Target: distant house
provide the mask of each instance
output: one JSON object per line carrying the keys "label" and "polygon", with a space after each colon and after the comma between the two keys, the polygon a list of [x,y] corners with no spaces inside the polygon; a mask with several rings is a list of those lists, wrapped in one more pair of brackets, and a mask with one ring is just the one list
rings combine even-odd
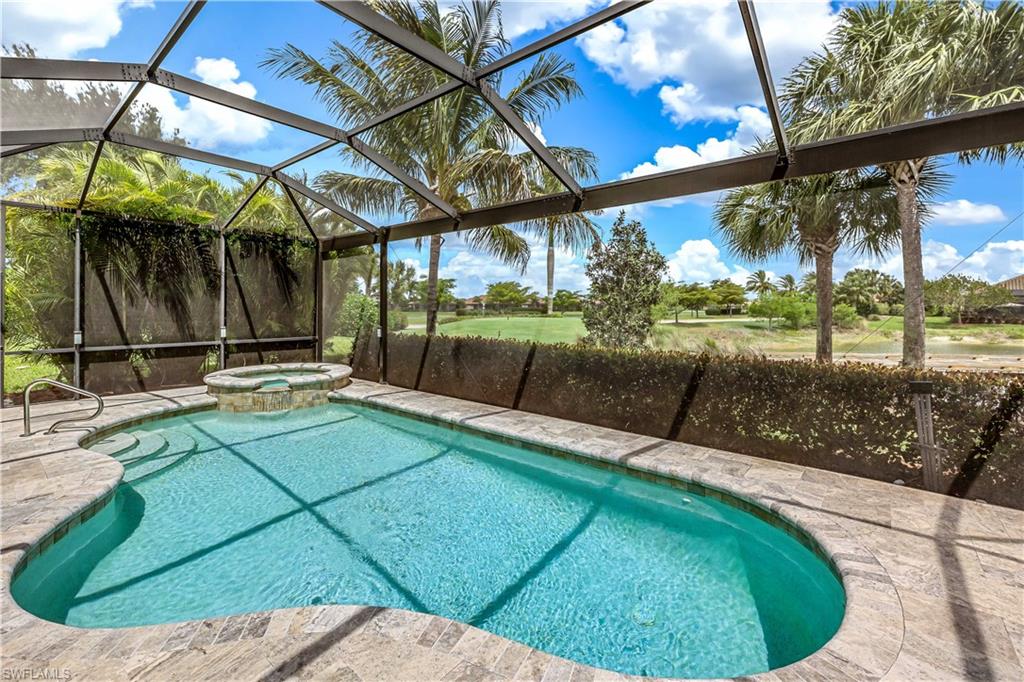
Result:
{"label": "distant house", "polygon": [[998,282],[995,286],[1001,287],[1010,290],[1014,297],[1014,302],[1020,304],[1024,304],[1024,273],[1001,282]]}
{"label": "distant house", "polygon": [[963,321],[969,323],[983,323],[992,324],[1007,323],[1020,324],[1024,323],[1024,274],[994,284],[995,286],[1008,289],[1013,296],[1013,301],[1000,305],[971,312],[963,317]]}
{"label": "distant house", "polygon": [[487,298],[484,294],[463,299],[460,302],[460,306],[468,310],[486,310]]}

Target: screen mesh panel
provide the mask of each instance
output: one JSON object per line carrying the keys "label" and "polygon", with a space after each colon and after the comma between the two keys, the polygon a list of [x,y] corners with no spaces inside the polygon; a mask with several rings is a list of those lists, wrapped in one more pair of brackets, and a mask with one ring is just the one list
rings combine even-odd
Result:
{"label": "screen mesh panel", "polygon": [[229,344],[227,348],[227,367],[233,367],[251,365],[293,362],[315,362],[315,341],[309,341],[280,341],[265,343],[251,343]]}
{"label": "screen mesh panel", "polygon": [[227,331],[229,340],[266,339],[289,337],[310,336],[314,334],[315,265],[316,249],[308,240],[299,240],[286,235],[233,230],[227,236],[226,270],[227,274]]}
{"label": "screen mesh panel", "polygon": [[216,340],[218,327],[219,287],[218,244],[216,232],[211,229],[93,216],[85,216],[82,221],[82,240],[84,259],[84,333],[87,346],[131,345],[188,341]]}
{"label": "screen mesh panel", "polygon": [[3,79],[0,83],[0,96],[5,104],[0,111],[0,125],[5,130],[27,130],[101,127],[118,105],[131,84],[118,82]]}
{"label": "screen mesh panel", "polygon": [[333,254],[334,258],[324,261],[324,282],[322,308],[324,319],[324,361],[346,363],[350,360],[354,341],[361,327],[375,325],[378,317],[378,303],[377,294],[379,259],[376,248],[368,246]]}
{"label": "screen mesh panel", "polygon": [[84,388],[102,394],[115,394],[157,390],[177,387],[201,385],[203,376],[217,368],[217,354],[213,344],[208,347],[194,347],[121,351],[86,352],[82,354]]}
{"label": "screen mesh panel", "polygon": [[6,350],[23,350],[45,348],[67,348],[73,344],[74,315],[74,219],[71,215],[46,211],[8,208],[6,212],[4,299],[5,311],[4,331]]}
{"label": "screen mesh panel", "polygon": [[[4,379],[3,398],[19,406],[23,401],[23,389],[33,380],[44,378],[53,379],[68,383],[73,383],[74,367],[74,353],[48,353],[46,354],[9,354],[4,356],[3,379]],[[33,403],[51,400],[64,400],[74,397],[62,389],[50,386],[42,385],[34,388],[30,397]]]}
{"label": "screen mesh panel", "polygon": [[96,143],[90,142],[51,145],[14,155],[0,161],[0,177],[2,181],[2,192],[5,199],[51,205],[62,205],[78,200],[84,187],[85,178],[95,153]]}

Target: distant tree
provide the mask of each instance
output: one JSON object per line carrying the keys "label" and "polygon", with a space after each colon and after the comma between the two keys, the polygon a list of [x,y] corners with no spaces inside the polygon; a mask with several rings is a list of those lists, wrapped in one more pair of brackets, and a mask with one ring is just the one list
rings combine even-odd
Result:
{"label": "distant tree", "polygon": [[773,325],[773,320],[782,317],[786,307],[786,294],[775,293],[771,293],[760,296],[757,300],[750,303],[748,310],[749,315],[756,318],[763,318],[768,320],[768,329],[771,330]]}
{"label": "distant tree", "polygon": [[703,310],[709,305],[718,301],[716,294],[709,288],[700,283],[692,283],[678,285],[680,292],[680,303],[687,310],[692,311],[695,318],[699,315],[699,311]]}
{"label": "distant tree", "polygon": [[790,328],[798,330],[810,324],[815,318],[815,303],[797,294],[776,294],[780,300],[780,317],[786,321]]}
{"label": "distant tree", "polygon": [[522,306],[537,295],[530,288],[513,281],[500,281],[488,285],[486,292],[487,301],[501,311]]}
{"label": "distant tree", "polygon": [[582,297],[580,293],[564,289],[558,289],[553,296],[553,304],[555,309],[561,311],[572,311],[579,310],[582,304]]}
{"label": "distant tree", "polygon": [[396,260],[389,263],[388,269],[389,291],[389,304],[394,307],[404,307],[410,302],[416,282],[416,270],[414,266],[402,260]]}
{"label": "distant tree", "polygon": [[955,324],[961,324],[963,314],[1011,302],[1013,298],[1012,293],[1007,289],[989,284],[979,279],[963,275],[950,274],[936,280],[926,281],[924,290],[926,303],[929,307],[940,308]]}
{"label": "distant tree", "polygon": [[718,279],[711,282],[711,291],[720,306],[725,306],[730,316],[735,308],[741,308],[746,303],[745,288],[727,279]]}
{"label": "distant tree", "polygon": [[682,300],[682,287],[672,282],[663,282],[661,286],[660,297],[657,306],[656,317],[661,318],[668,315],[674,316],[674,321],[678,324],[679,318],[679,312],[686,310]]}
{"label": "distant tree", "polygon": [[841,329],[852,329],[856,327],[860,321],[860,317],[853,306],[843,303],[835,305],[833,313],[833,325]]}
{"label": "distant tree", "polygon": [[363,294],[353,292],[346,299],[341,306],[336,323],[337,333],[342,336],[353,337],[362,329],[376,327],[379,317],[379,309],[377,301],[370,297]]}
{"label": "distant tree", "polygon": [[603,346],[619,348],[640,348],[644,346],[655,324],[651,310],[659,300],[661,282],[667,269],[667,260],[647,238],[646,232],[638,220],[627,221],[624,211],[619,214],[612,228],[611,237],[607,242],[594,244],[588,256],[586,272],[591,283],[589,295],[583,307],[583,321],[588,333],[587,339]]}
{"label": "distant tree", "polygon": [[[544,240],[546,247],[546,275],[546,292],[547,314],[554,312],[554,286],[556,249],[559,248],[576,255],[584,253],[600,238],[600,229],[586,213],[565,213],[545,217],[526,223],[525,228]],[[561,183],[548,171],[539,172],[535,190],[537,196],[557,193],[563,190]],[[597,178],[596,157],[580,166],[586,172],[577,178],[581,181]]]}
{"label": "distant tree", "polygon": [[876,297],[876,301],[890,306],[904,303],[904,287],[901,282],[891,275],[884,273],[879,273],[875,283]]}
{"label": "distant tree", "polygon": [[[1024,4],[1010,0],[991,2],[922,1],[858,3],[843,7],[824,47],[802,61],[785,80],[780,95],[793,141],[800,143],[862,133],[896,125],[1017,102],[1024,100],[1024,60],[1020,59],[1020,47],[1024,33]],[[906,295],[903,325],[903,364],[921,369],[925,362],[924,273],[921,240],[922,219],[927,213],[923,188],[935,159],[917,156],[881,166],[896,194]],[[1024,144],[960,152],[961,162],[984,156],[1000,163],[1010,154],[1024,155]]]}
{"label": "distant tree", "polygon": [[[742,187],[726,192],[715,208],[715,224],[731,253],[748,261],[762,262],[786,253],[794,253],[802,266],[814,264],[814,289],[817,308],[816,362],[832,362],[832,274],[835,255],[841,247],[859,255],[880,256],[885,254],[894,243],[898,234],[893,193],[880,174],[852,170]],[[755,147],[756,151],[769,151],[770,145],[762,143]]]}
{"label": "distant tree", "polygon": [[[454,293],[456,283],[454,279],[450,278],[439,278],[436,283],[436,298],[437,304],[441,307],[447,306],[456,303],[457,299]],[[427,305],[429,298],[429,285],[427,277],[421,277],[410,287],[410,302],[419,305]]]}
{"label": "distant tree", "polygon": [[892,276],[873,269],[856,268],[847,272],[843,279],[835,287],[835,299],[837,303],[845,303],[854,307],[861,316],[867,316],[875,312],[876,304],[883,303],[890,305],[900,303],[903,295],[903,289],[899,282]]}
{"label": "distant tree", "polygon": [[798,291],[802,294],[809,296],[815,296],[817,292],[817,288],[816,284],[817,276],[815,272],[808,272],[801,277],[798,288]]}
{"label": "distant tree", "polygon": [[776,287],[772,282],[770,277],[766,271],[762,269],[750,274],[747,279],[745,289],[759,297],[763,296],[774,291]]}
{"label": "distant tree", "polygon": [[797,293],[799,288],[795,277],[791,274],[787,274],[777,278],[775,285],[777,290],[783,293]]}
{"label": "distant tree", "polygon": [[870,269],[856,268],[847,272],[841,281],[835,285],[835,302],[849,305],[855,308],[859,315],[864,316],[871,314],[875,293],[875,278]]}

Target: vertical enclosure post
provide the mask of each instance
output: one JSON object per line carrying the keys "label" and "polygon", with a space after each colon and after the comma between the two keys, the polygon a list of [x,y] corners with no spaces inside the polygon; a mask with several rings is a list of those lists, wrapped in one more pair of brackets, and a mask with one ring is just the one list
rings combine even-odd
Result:
{"label": "vertical enclosure post", "polygon": [[319,239],[316,243],[315,278],[314,309],[314,334],[316,336],[315,359],[318,363],[323,361],[325,340],[324,335],[324,313],[323,309],[324,287],[324,254]]}
{"label": "vertical enclosure post", "polygon": [[220,279],[219,288],[218,329],[219,369],[226,369],[226,339],[227,335],[226,318],[226,250],[227,246],[223,228],[219,234],[219,273]]}
{"label": "vertical enclosure post", "polygon": [[388,338],[387,334],[388,326],[388,233],[383,231],[380,243],[379,262],[379,319],[378,334],[379,340],[378,363],[378,378],[380,383],[387,384],[388,368],[387,349]]}
{"label": "vertical enclosure post", "polygon": [[923,482],[926,489],[933,492],[938,492],[940,488],[942,472],[941,451],[935,444],[931,401],[932,387],[932,381],[910,381],[910,388],[914,401],[918,437],[922,460]]}
{"label": "vertical enclosure post", "polygon": [[81,239],[81,209],[75,213],[74,232],[74,292],[73,296],[74,308],[74,327],[73,331],[74,363],[73,385],[78,388],[83,388],[82,374],[81,349],[83,342],[83,331],[82,327],[84,302],[82,294],[83,264],[83,255]]}

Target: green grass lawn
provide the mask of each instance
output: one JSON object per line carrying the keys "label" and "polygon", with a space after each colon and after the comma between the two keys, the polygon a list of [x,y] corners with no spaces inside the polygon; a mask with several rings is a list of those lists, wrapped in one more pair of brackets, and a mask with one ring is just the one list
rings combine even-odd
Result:
{"label": "green grass lawn", "polygon": [[[409,311],[404,313],[411,327],[425,327],[426,323],[426,311]],[[457,318],[454,312],[441,312],[438,317],[439,321]]]}
{"label": "green grass lawn", "polygon": [[22,356],[8,356],[4,358],[4,392],[8,394],[20,392],[32,381],[41,378],[60,378],[60,372],[58,367],[48,356]]}
{"label": "green grass lawn", "polygon": [[530,317],[486,317],[466,319],[439,325],[438,330],[440,334],[451,336],[478,336],[492,338],[506,338],[551,343],[575,343],[586,333],[581,317]]}
{"label": "green grass lawn", "polygon": [[[710,345],[725,351],[750,351],[766,353],[809,353],[815,350],[815,333],[814,329],[792,330],[776,327],[770,331],[763,320],[723,320],[715,317],[715,321],[657,325],[652,344],[658,348],[674,350],[699,350]],[[451,336],[461,335],[555,343],[574,343],[584,336],[585,330],[580,316],[562,317],[493,317],[464,319],[440,325],[439,333]],[[987,355],[1024,355],[1024,325],[958,325],[950,323],[948,318],[931,317],[926,322],[929,352],[940,354]],[[899,318],[884,318],[874,321],[864,321],[859,329],[834,331],[834,348],[837,353],[853,351],[859,353],[893,354],[901,351],[902,323]],[[413,334],[421,330],[409,329]]]}

